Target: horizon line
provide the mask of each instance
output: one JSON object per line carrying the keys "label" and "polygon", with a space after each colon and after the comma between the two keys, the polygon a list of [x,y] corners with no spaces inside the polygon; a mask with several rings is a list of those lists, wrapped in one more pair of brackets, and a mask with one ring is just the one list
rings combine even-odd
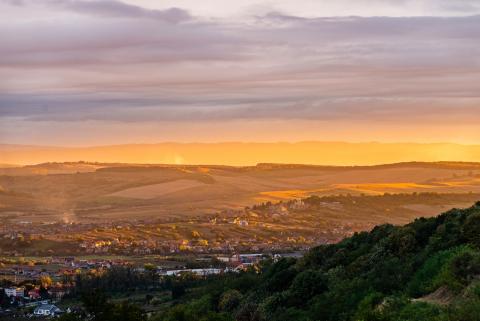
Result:
{"label": "horizon line", "polygon": [[194,167],[200,166],[247,168],[249,167],[272,166],[312,167],[333,168],[359,168],[382,167],[401,165],[470,165],[480,165],[480,161],[461,161],[457,160],[439,161],[405,161],[381,163],[372,164],[340,165],[319,164],[297,163],[267,162],[260,162],[253,165],[236,165],[214,164],[187,163],[183,164],[163,163],[146,163],[124,162],[109,162],[76,160],[78,161],[57,161],[43,162],[31,164],[0,164],[1,169],[7,169],[1,166],[14,166],[18,168],[39,166],[43,165],[66,164],[104,165],[107,167],[110,165],[126,165],[142,167],[154,166],[177,167]]}

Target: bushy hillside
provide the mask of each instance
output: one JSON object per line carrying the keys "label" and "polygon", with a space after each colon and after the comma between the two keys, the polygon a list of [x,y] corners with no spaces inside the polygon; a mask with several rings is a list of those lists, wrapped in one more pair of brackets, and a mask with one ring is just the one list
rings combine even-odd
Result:
{"label": "bushy hillside", "polygon": [[402,227],[387,225],[378,226],[370,232],[359,233],[336,244],[314,248],[301,260],[283,259],[275,263],[267,262],[258,270],[235,275],[227,275],[200,283],[186,280],[178,285],[184,288],[176,293],[174,304],[156,319],[164,321],[183,320],[195,321],[218,320],[267,320],[271,321],[304,320],[389,320],[408,321],[441,320],[464,321],[480,319],[480,201],[474,207],[463,210],[454,209],[435,218],[419,219]]}

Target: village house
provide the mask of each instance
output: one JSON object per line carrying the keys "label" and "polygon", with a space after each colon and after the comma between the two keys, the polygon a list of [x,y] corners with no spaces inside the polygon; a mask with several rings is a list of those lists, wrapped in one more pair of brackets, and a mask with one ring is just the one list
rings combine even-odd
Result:
{"label": "village house", "polygon": [[233,223],[238,225],[241,226],[245,227],[249,225],[248,221],[240,218],[238,217],[234,219]]}
{"label": "village house", "polygon": [[51,287],[48,291],[48,292],[52,299],[53,298],[57,300],[61,300],[67,294],[69,289],[65,287],[59,286],[54,286],[56,287]]}
{"label": "village house", "polygon": [[41,296],[40,297],[39,289],[37,288],[35,288],[29,291],[28,292],[28,297],[33,300],[36,300],[40,298]]}
{"label": "village house", "polygon": [[183,274],[188,273],[194,274],[198,276],[205,276],[219,274],[224,272],[226,270],[222,269],[210,268],[207,268],[203,269],[193,269],[173,270],[169,270],[162,273],[163,275],[172,276],[178,276]]}
{"label": "village house", "polygon": [[44,304],[46,305],[41,305],[37,307],[34,311],[34,315],[37,316],[55,316],[61,314],[62,311],[57,307],[55,305],[49,304]]}
{"label": "village house", "polygon": [[257,253],[253,254],[238,254],[237,257],[237,261],[238,261],[243,264],[256,264],[263,260],[265,256],[265,254]]}
{"label": "village house", "polygon": [[8,288],[5,288],[4,291],[7,297],[24,297],[25,293],[25,288],[21,287],[12,287]]}

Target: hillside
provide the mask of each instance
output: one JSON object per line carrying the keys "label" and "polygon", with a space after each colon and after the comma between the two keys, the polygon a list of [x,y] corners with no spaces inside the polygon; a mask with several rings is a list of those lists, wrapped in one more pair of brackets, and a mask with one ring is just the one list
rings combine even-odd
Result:
{"label": "hillside", "polygon": [[[372,166],[323,166],[301,165],[263,164],[247,167],[182,165],[158,165],[74,162],[70,163],[52,163],[0,169],[0,216],[23,221],[53,221],[62,219],[67,211],[74,221],[124,219],[145,219],[202,215],[225,210],[237,210],[263,202],[287,201],[311,196],[348,195],[375,195],[409,193],[467,194],[480,192],[480,164],[452,162],[432,163],[406,163]],[[422,203],[406,204],[413,205],[419,216],[430,215],[439,210]],[[450,198],[440,206],[461,207],[467,205],[463,200],[455,203]]]}
{"label": "hillside", "polygon": [[[5,226],[1,229],[5,234],[18,233],[27,237],[0,239],[0,254],[11,256],[80,255],[93,254],[128,255],[147,250],[152,254],[166,255],[173,251],[183,255],[207,253],[261,252],[268,253],[273,250],[292,251],[304,250],[320,244],[335,243],[356,232],[367,231],[379,224],[405,224],[420,216],[433,216],[457,204],[465,204],[461,207],[471,206],[480,197],[479,193],[451,194],[417,193],[419,194],[396,194],[352,196],[313,196],[300,200],[255,205],[251,208],[237,211],[225,211],[210,215],[183,217],[153,218],[146,220],[103,221],[103,223],[65,223],[74,218],[74,213],[64,212],[63,221],[52,223],[27,223],[8,216],[4,218]],[[107,244],[100,247],[94,244]]]}
{"label": "hillside", "polygon": [[156,320],[163,321],[187,320],[191,321],[210,320],[263,320],[276,321],[317,320],[330,321],[365,320],[426,321],[430,320],[469,321],[477,320],[480,313],[480,202],[473,207],[463,210],[454,209],[436,217],[418,219],[404,226],[381,225],[368,232],[358,233],[338,243],[314,248],[299,260],[284,258],[275,263],[267,262],[255,270],[213,278],[201,282],[186,278],[178,283],[186,292],[176,291],[171,304]]}

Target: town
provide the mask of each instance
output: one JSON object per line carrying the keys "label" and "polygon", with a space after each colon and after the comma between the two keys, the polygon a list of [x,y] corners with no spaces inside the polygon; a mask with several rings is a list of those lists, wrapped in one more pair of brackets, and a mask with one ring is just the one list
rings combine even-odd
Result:
{"label": "town", "polygon": [[75,301],[71,301],[72,295],[76,291],[75,287],[81,275],[102,275],[107,272],[117,269],[122,268],[131,270],[133,274],[143,275],[147,273],[153,275],[150,286],[164,282],[169,278],[180,278],[188,276],[195,278],[201,278],[228,273],[236,273],[253,268],[264,260],[276,261],[282,258],[299,258],[303,252],[288,253],[275,254],[255,253],[237,254],[229,256],[223,255],[201,256],[190,262],[176,262],[176,266],[169,262],[163,263],[156,258],[143,257],[142,260],[99,257],[87,259],[80,259],[73,257],[50,257],[34,263],[21,260],[17,261],[3,262],[0,271],[0,320],[4,317],[11,319],[18,319],[35,317],[40,318],[54,318],[66,313],[78,313],[83,308]]}
{"label": "town", "polygon": [[[302,221],[314,219],[309,211],[313,207],[300,200],[273,204],[269,203],[249,208],[224,210],[213,214],[204,214],[191,217],[180,217],[176,219],[129,220],[109,221],[71,222],[57,221],[47,222],[9,221],[0,227],[0,255],[6,257],[46,256],[59,255],[173,255],[192,253],[202,254],[209,253],[225,254],[240,252],[260,252],[304,250],[314,245],[334,242],[354,232],[369,228],[372,223],[352,222],[328,222],[328,229],[322,217],[313,224],[303,225]],[[339,201],[322,202],[320,206],[326,211],[333,213],[339,210],[343,206]]]}

